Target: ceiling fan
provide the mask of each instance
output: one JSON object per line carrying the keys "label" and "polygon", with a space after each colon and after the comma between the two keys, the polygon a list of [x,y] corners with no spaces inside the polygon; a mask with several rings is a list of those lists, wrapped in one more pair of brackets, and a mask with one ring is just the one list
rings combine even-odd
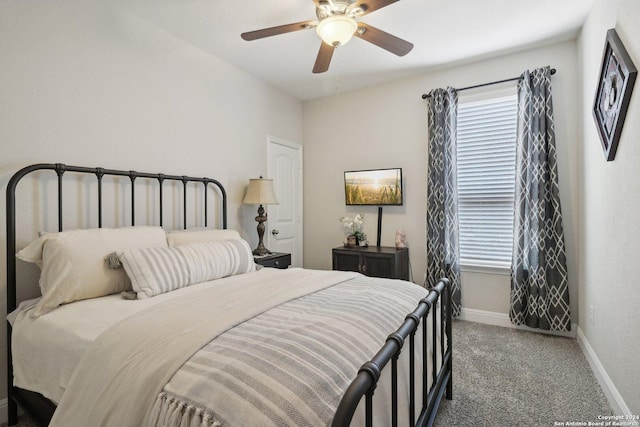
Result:
{"label": "ceiling fan", "polygon": [[322,41],[313,69],[313,73],[322,73],[328,70],[333,53],[336,48],[346,43],[354,36],[369,42],[399,56],[404,56],[412,50],[413,44],[362,22],[357,22],[358,18],[394,3],[400,0],[313,0],[316,6],[316,14],[318,19],[273,27],[242,33],[241,37],[245,40],[249,41],[300,30],[315,28]]}

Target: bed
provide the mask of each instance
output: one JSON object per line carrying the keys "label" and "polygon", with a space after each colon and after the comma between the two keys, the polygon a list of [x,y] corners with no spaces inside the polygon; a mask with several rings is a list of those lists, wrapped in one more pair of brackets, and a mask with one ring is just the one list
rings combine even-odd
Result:
{"label": "bed", "polygon": [[[7,247],[8,397],[9,425],[16,424],[18,405],[40,425],[153,425],[157,426],[274,425],[433,425],[442,397],[452,398],[452,349],[450,287],[444,278],[430,291],[408,282],[366,277],[357,273],[296,269],[256,269],[248,244],[234,230],[227,230],[227,194],[221,183],[214,179],[55,164],[35,164],[19,170],[7,184]],[[17,184],[25,177],[48,180],[55,171],[57,233],[45,233],[17,252]],[[96,228],[64,230],[64,186],[86,185],[86,177],[95,176],[90,199],[97,208],[79,208],[79,212],[96,211]],[[104,177],[128,183],[129,202],[120,204],[130,210],[129,225],[118,228],[103,227]],[[40,297],[19,301],[16,254],[22,259],[41,266]],[[182,216],[181,231],[167,231],[166,195],[177,191],[167,183],[178,183],[181,210],[172,203],[169,210]],[[150,184],[155,197],[144,196],[144,216],[151,225],[141,225],[135,205],[142,181]],[[189,227],[189,203],[196,204],[203,227]],[[215,211],[218,227],[210,227],[211,211]],[[148,208],[152,200],[159,206]]]}

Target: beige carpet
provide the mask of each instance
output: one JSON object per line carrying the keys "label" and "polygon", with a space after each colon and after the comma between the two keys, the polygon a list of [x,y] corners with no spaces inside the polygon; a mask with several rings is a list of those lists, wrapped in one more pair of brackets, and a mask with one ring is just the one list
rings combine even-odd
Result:
{"label": "beige carpet", "polygon": [[463,321],[455,321],[453,329],[454,334],[453,401],[444,401],[435,423],[438,427],[516,426],[553,426],[555,422],[597,422],[599,415],[611,415],[612,411],[577,342],[573,339]]}
{"label": "beige carpet", "polygon": [[[576,341],[572,339],[462,321],[455,321],[453,326],[454,336],[454,399],[450,401],[444,400],[436,421],[438,427],[523,426],[553,426],[555,422],[582,422],[597,421],[598,415],[612,414],[611,409]],[[36,426],[24,416],[17,426],[22,427]]]}

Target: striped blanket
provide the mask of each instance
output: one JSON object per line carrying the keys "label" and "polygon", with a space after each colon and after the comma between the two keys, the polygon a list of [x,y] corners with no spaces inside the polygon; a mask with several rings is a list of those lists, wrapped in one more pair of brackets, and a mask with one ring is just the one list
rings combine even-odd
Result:
{"label": "striped blanket", "polygon": [[195,354],[171,378],[156,401],[152,414],[151,424],[157,426],[185,427],[196,426],[319,426],[330,425],[338,403],[363,362],[369,360],[381,346],[389,333],[395,330],[427,291],[419,286],[405,282],[360,276],[350,280],[277,306],[223,333]]}

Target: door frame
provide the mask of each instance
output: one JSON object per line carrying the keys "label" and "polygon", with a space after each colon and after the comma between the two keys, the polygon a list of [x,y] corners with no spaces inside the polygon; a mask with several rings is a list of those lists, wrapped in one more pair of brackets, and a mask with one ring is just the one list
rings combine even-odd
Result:
{"label": "door frame", "polygon": [[[304,203],[303,200],[303,146],[299,144],[277,137],[268,134],[266,139],[267,149],[267,176],[271,177],[272,170],[270,170],[270,164],[269,159],[271,158],[273,145],[280,145],[292,149],[297,150],[299,166],[297,179],[300,184],[298,187],[298,199],[299,219],[296,232],[299,238],[295,250],[300,254],[299,259],[302,267],[304,261],[303,250],[303,225],[304,221],[303,208]],[[271,247],[272,237],[270,233],[268,233],[268,247]]]}

